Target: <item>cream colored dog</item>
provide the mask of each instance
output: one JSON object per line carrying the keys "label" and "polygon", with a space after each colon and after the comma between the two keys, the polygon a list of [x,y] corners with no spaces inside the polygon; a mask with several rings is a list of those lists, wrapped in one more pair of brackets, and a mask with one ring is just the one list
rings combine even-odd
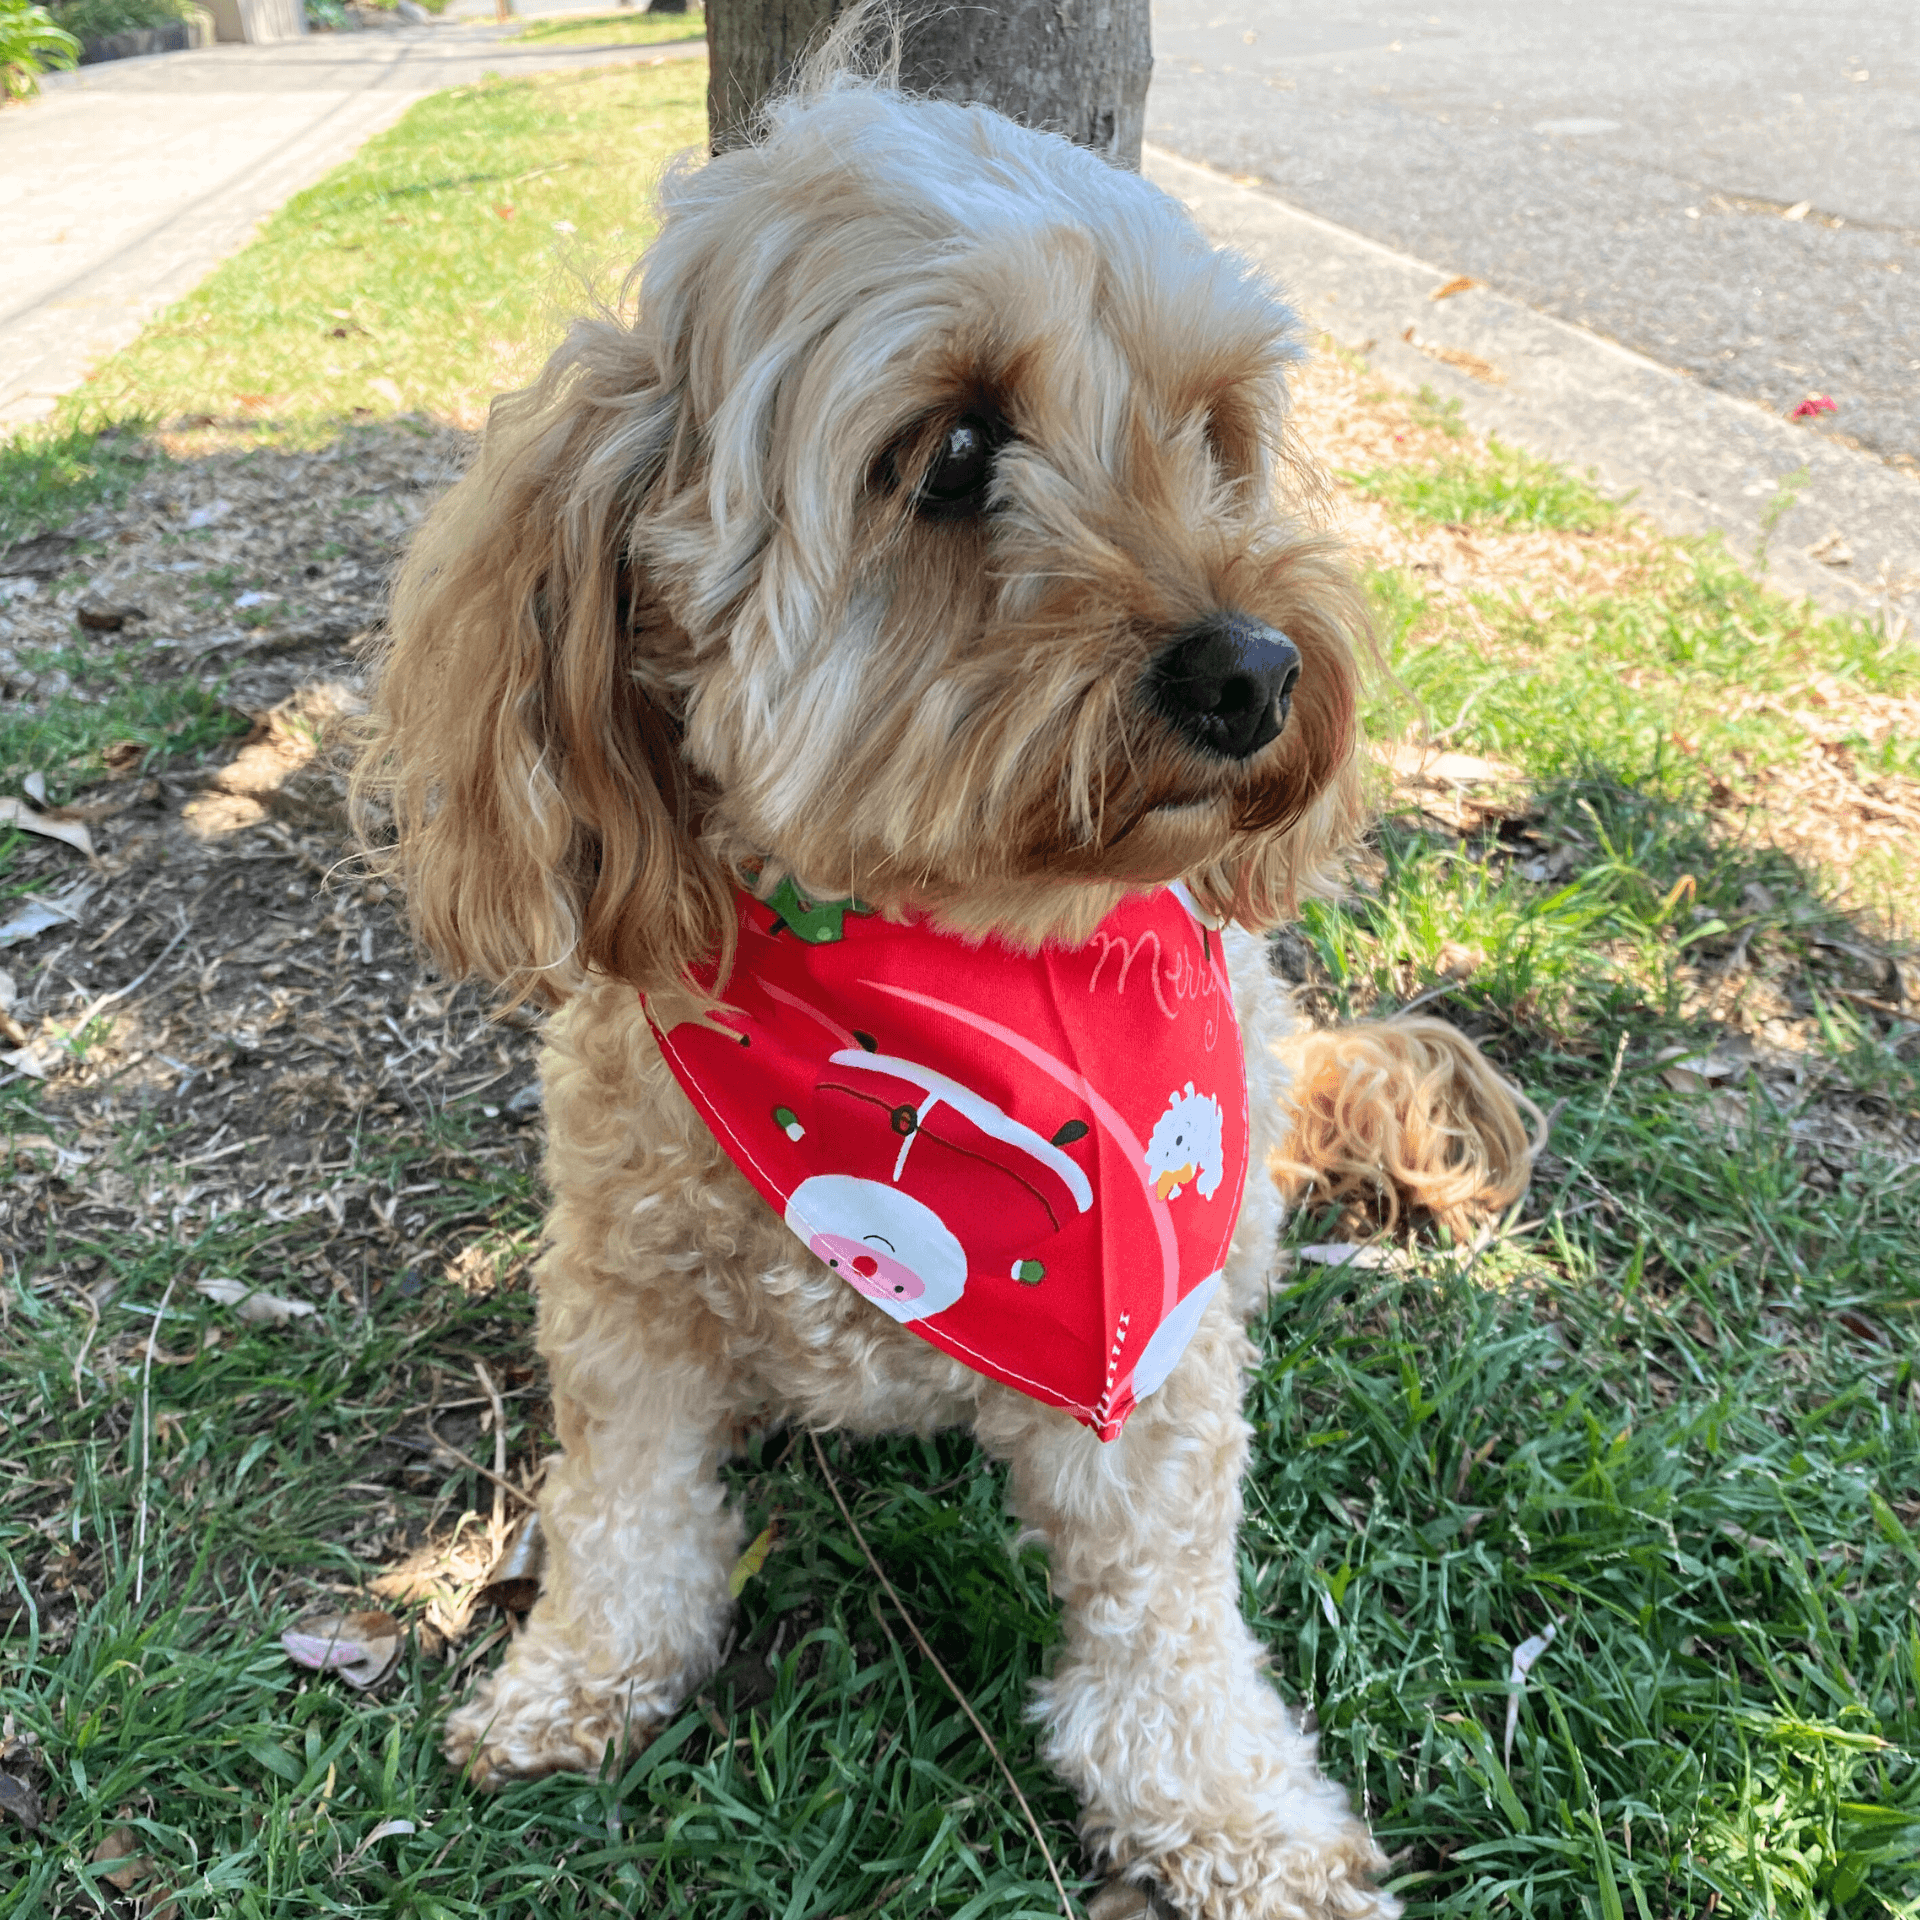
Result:
{"label": "cream colored dog", "polygon": [[478,464],[418,539],[399,585],[359,798],[384,823],[420,935],[445,964],[556,1008],[543,1065],[553,1206],[540,1273],[540,1332],[561,1443],[540,1502],[549,1555],[544,1591],[502,1664],[451,1719],[447,1752],[480,1779],[598,1765],[609,1742],[671,1715],[722,1654],[741,1530],[718,1473],[735,1435],[756,1421],[881,1433],[966,1425],[1009,1470],[1012,1508],[1047,1545],[1066,1641],[1036,1704],[1048,1758],[1079,1795],[1093,1853],[1208,1920],[1393,1913],[1376,1848],[1276,1693],[1240,1612],[1235,1546],[1249,1436],[1239,1403],[1284,1208],[1274,1180],[1252,1181],[1218,1292],[1176,1368],[1114,1441],[949,1359],[817,1261],[738,1173],[667,1070],[643,1010],[695,1006],[688,968],[731,952],[736,886],[796,885],[1021,946],[1082,940],[1124,896],[1176,880],[1223,919],[1251,1087],[1254,1164],[1379,1186],[1440,1211],[1510,1202],[1527,1173],[1519,1107],[1467,1043],[1434,1021],[1309,1034],[1269,970],[1262,936],[1358,822],[1355,655],[1364,608],[1337,556],[1277,503],[1294,318],[1272,291],[1142,179],[980,108],[917,101],[842,74],[778,103],[758,144],[673,174],[630,318],[581,321],[534,389],[497,405]]}

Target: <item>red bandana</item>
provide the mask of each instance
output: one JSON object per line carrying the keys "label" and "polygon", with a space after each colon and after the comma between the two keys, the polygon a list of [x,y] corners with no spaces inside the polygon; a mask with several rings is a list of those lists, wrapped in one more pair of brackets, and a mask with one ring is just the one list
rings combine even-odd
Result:
{"label": "red bandana", "polygon": [[853,902],[809,903],[787,881],[768,903],[740,893],[738,957],[719,1018],[727,1032],[689,1021],[657,1035],[670,1068],[731,1159],[804,1243],[879,1307],[964,1365],[1072,1413],[1107,1441],[1173,1368],[1219,1284],[1246,1177],[1249,1150],[1245,1069],[1220,940],[1177,887],[1123,902],[1084,946],[1028,954],[876,918]]}

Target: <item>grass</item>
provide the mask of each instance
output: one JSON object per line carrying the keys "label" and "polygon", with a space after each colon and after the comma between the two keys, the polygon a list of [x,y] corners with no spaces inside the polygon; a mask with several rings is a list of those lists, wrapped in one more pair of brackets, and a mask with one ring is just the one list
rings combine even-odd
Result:
{"label": "grass", "polygon": [[[1489,523],[1506,527],[1539,527],[1597,531],[1617,523],[1619,509],[1587,482],[1494,439],[1482,450],[1465,451],[1427,467],[1390,466],[1346,477],[1357,491],[1429,519],[1458,524]],[[1453,422],[1444,415],[1435,422],[1445,428]]]}
{"label": "grass", "polygon": [[704,37],[704,13],[697,7],[691,7],[683,14],[642,14],[619,12],[587,16],[569,15],[527,23],[515,37],[517,43],[556,47],[599,47],[675,43]]}
{"label": "grass", "polygon": [[704,140],[705,67],[692,60],[651,68],[570,71],[518,81],[491,81],[433,96],[269,220],[258,238],[99,370],[71,405],[70,426],[126,416],[232,424],[267,437],[323,438],[344,419],[423,409],[479,425],[491,395],[529,375],[606,269],[624,272],[650,236],[649,190],[669,155]]}
{"label": "grass", "polygon": [[[62,805],[100,777],[103,756],[109,748],[122,749],[123,766],[197,755],[246,730],[248,721],[224,703],[216,686],[139,677],[143,650],[130,646],[76,647],[28,651],[20,663],[38,674],[57,674],[70,690],[37,706],[0,712],[0,765],[12,780],[34,771],[44,776],[48,801]],[[4,849],[0,847],[0,874],[4,874]]]}
{"label": "grass", "polygon": [[[1395,631],[1394,668],[1449,741],[1524,762],[1532,772],[1556,773],[1599,761],[1635,782],[1681,780],[1687,763],[1707,779],[1715,756],[1738,755],[1762,765],[1800,756],[1807,732],[1784,702],[1817,675],[1863,694],[1905,694],[1916,684],[1912,650],[1888,646],[1884,633],[1863,620],[1820,617],[1759,586],[1717,545],[1676,543],[1648,555],[1618,591],[1551,591],[1519,598],[1489,592],[1473,602],[1473,615],[1419,632],[1429,606],[1416,581],[1404,574],[1377,582],[1377,595]],[[1892,731],[1870,735],[1842,717],[1830,736],[1875,771],[1920,774],[1920,742]]]}
{"label": "grass", "polygon": [[90,506],[116,503],[148,470],[157,455],[139,431],[140,422],[121,422],[107,427],[63,424],[51,429],[20,429],[0,441],[0,549],[68,520]]}
{"label": "grass", "polygon": [[[1397,671],[1450,747],[1507,761],[1516,777],[1454,818],[1397,807],[1351,893],[1310,907],[1280,956],[1329,1016],[1425,1001],[1465,1024],[1557,1117],[1523,1220],[1479,1253],[1418,1244],[1391,1270],[1296,1268],[1263,1328],[1241,1580],[1282,1688],[1317,1713],[1326,1763],[1367,1808],[1414,1915],[1587,1919],[1920,1917],[1920,1185],[1920,1061],[1884,969],[1907,949],[1722,787],[1801,764],[1808,687],[1852,763],[1910,778],[1911,747],[1873,719],[1920,688],[1912,649],[1768,594],[1712,547],[1652,541],[1581,482],[1411,411],[1439,448],[1356,483],[1411,543],[1453,524],[1529,558],[1516,590],[1450,592],[1388,556],[1373,581]],[[443,1635],[420,1609],[399,1671],[369,1695],[291,1668],[276,1635],[304,1604],[347,1604],[407,1554],[472,1532],[492,1493],[422,1428],[484,1458],[472,1364],[508,1384],[506,1450],[524,1464],[551,1447],[522,1276],[539,1197],[518,1166],[469,1156],[472,1118],[423,1108],[393,1072],[387,1112],[356,1123],[349,1176],[415,1210],[406,1265],[347,1259],[327,1214],[155,1204],[125,1228],[74,1227],[80,1196],[180,1158],[164,1105],[109,1104],[110,1088],[0,1084],[0,1131],[81,1145],[93,1159],[6,1215],[0,1329],[0,1709],[40,1744],[46,1825],[0,1828],[0,1916],[125,1910],[95,1849],[125,1827],[182,1917],[383,1913],[1007,1920],[1057,1911],[1043,1864],[992,1760],[883,1604],[805,1445],[762,1439],[731,1476],[751,1531],[774,1523],[778,1545],[743,1591],[736,1653],[701,1696],[602,1770],[476,1796],[437,1757],[438,1729],[489,1629]],[[103,375],[88,402],[302,440],[363,405],[464,411],[551,338],[552,222],[631,253],[644,237],[638,182],[697,129],[703,69],[688,66],[467,90],[429,102],[301,202]],[[998,1473],[956,1437],[829,1448],[839,1482],[908,1607],[987,1723],[1083,1899],[1070,1802],[1035,1760],[1023,1702],[1059,1631],[1040,1555],[1011,1546]],[[138,716],[108,706],[115,657],[97,654],[90,717],[0,736],[0,779],[36,763],[58,780]],[[52,517],[127,476],[71,426],[60,457],[1,497]],[[254,1329],[192,1290],[206,1274],[238,1274],[319,1304],[310,1320]],[[1555,1632],[1518,1696],[1507,1684],[1513,1648]],[[1295,1242],[1328,1240],[1341,1223],[1303,1218]],[[654,124],[605,162],[636,111]],[[161,715],[156,752],[192,738]]]}

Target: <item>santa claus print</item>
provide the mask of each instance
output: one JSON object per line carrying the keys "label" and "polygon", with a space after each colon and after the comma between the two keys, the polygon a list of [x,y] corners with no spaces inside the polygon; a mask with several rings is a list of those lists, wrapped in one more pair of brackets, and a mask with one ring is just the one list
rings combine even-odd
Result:
{"label": "santa claus print", "polygon": [[[860,1046],[833,1051],[812,1091],[813,1124],[827,1131],[835,1161],[856,1172],[807,1178],[787,1201],[786,1219],[819,1257],[903,1324],[943,1312],[962,1296],[969,1262],[961,1235],[989,1220],[1001,1234],[1011,1231],[1022,1256],[1010,1264],[1008,1276],[1029,1287],[1043,1281],[1047,1263],[1037,1253],[1070,1218],[1094,1204],[1089,1178],[1063,1147],[1087,1133],[1085,1122],[1068,1122],[1049,1141],[978,1090],[917,1061],[881,1051],[862,1033]],[[794,1139],[782,1116],[798,1118],[784,1107],[774,1119]]]}
{"label": "santa claus print", "polygon": [[1224,1166],[1222,1110],[1211,1094],[1196,1093],[1194,1082],[1188,1080],[1183,1092],[1174,1094],[1154,1127],[1145,1151],[1147,1176],[1156,1195],[1164,1201],[1174,1200],[1190,1183],[1202,1199],[1211,1199],[1220,1182]]}
{"label": "santa claus print", "polygon": [[846,1175],[820,1175],[805,1179],[788,1198],[786,1224],[807,1244],[809,1250],[856,1289],[902,1324],[944,1311],[962,1297],[968,1262],[960,1242],[932,1209],[892,1184]]}

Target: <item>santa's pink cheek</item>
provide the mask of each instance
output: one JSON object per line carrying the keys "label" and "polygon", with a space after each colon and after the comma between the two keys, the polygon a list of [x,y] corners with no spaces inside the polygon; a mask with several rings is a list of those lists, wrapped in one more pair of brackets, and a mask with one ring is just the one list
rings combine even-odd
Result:
{"label": "santa's pink cheek", "polygon": [[841,1235],[818,1233],[809,1239],[809,1249],[861,1292],[876,1300],[917,1301],[925,1295],[924,1283],[907,1265],[863,1242]]}

